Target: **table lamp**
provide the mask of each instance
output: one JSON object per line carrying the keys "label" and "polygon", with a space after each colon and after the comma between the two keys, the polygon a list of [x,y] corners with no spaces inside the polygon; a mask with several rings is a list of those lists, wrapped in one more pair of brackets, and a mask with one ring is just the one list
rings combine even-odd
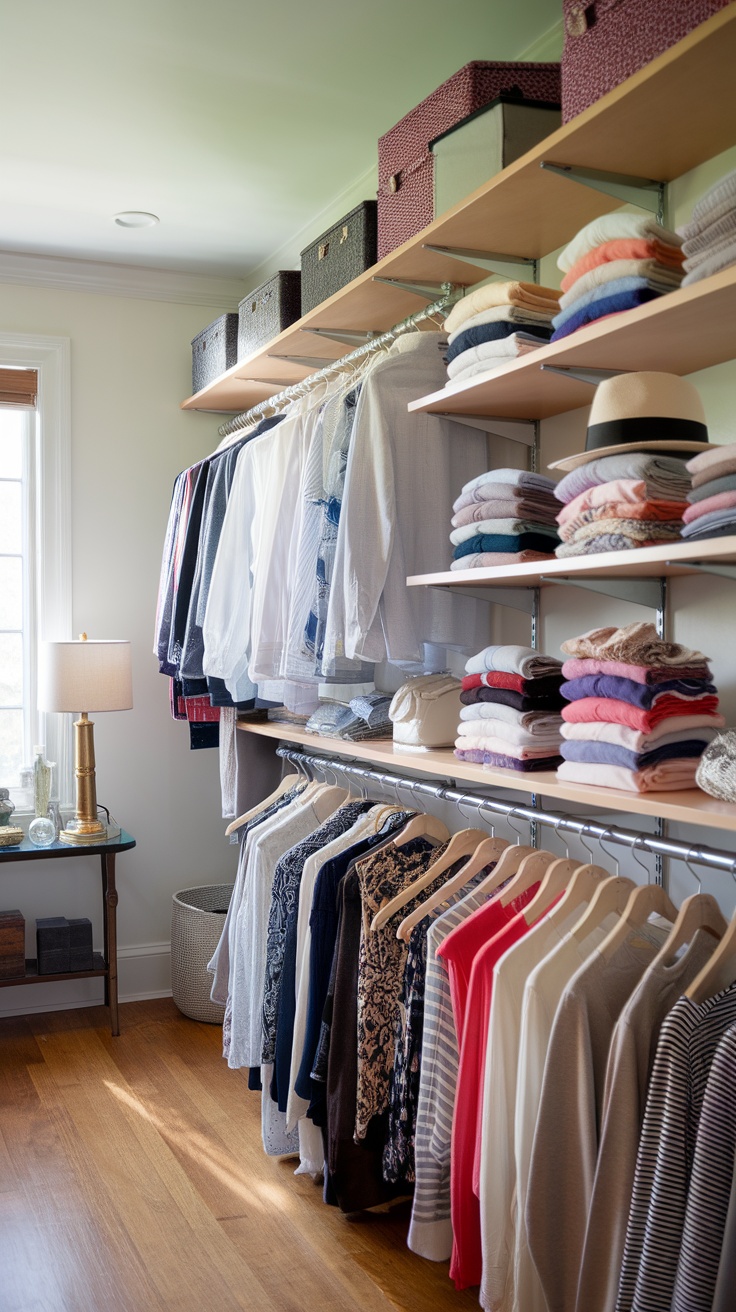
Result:
{"label": "table lamp", "polygon": [[59,835],[60,840],[70,844],[93,844],[107,841],[107,828],[97,818],[97,808],[93,724],[87,712],[127,710],[132,708],[131,647],[128,641],[88,640],[84,632],[78,641],[52,642],[41,644],[39,671],[39,709],[44,711],[80,713],[74,724],[75,738],[76,815]]}

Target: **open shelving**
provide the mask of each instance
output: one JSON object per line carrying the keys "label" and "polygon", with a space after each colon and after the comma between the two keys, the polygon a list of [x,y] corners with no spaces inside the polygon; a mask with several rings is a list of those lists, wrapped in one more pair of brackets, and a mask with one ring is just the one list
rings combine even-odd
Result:
{"label": "open shelving", "polygon": [[389,739],[354,743],[336,738],[318,736],[287,724],[239,721],[237,728],[242,731],[309,748],[315,753],[368,762],[388,770],[411,771],[434,777],[471,782],[480,787],[493,787],[596,807],[601,813],[613,811],[692,824],[704,827],[736,832],[736,805],[713,798],[698,789],[644,794],[559,781],[554,771],[542,771],[525,774],[509,769],[487,768],[463,762],[456,757],[451,749],[415,752],[395,745]]}
{"label": "open shelving", "polygon": [[[581,185],[540,167],[543,162],[667,183],[736,142],[736,98],[733,94],[733,69],[736,64],[736,5],[729,6],[512,164],[344,288],[184,402],[181,408],[229,412],[241,410],[304,378],[318,366],[297,362],[302,356],[330,363],[344,354],[345,346],[311,333],[312,328],[382,332],[421,307],[417,292],[397,284],[472,284],[488,277],[488,268],[448,252],[488,252],[511,259],[539,259],[571,238],[587,221],[620,205],[619,199]],[[708,329],[702,293],[676,301],[680,312],[687,303],[692,327],[671,325],[674,350],[681,330],[699,367],[725,359],[715,338],[725,327],[720,321],[708,338],[717,358],[707,358],[697,338]],[[632,321],[649,324],[650,306],[618,317],[628,323],[596,330],[617,350],[629,350],[625,334]],[[541,417],[588,403],[590,391],[564,392],[568,382],[557,379],[556,408],[524,417]],[[585,328],[573,347],[560,343],[560,353],[592,347]],[[731,279],[724,279],[724,316],[733,310]],[[515,384],[521,400],[526,400],[531,368]],[[709,297],[720,289],[708,288],[708,316],[718,303]],[[673,295],[656,304],[666,317]],[[644,335],[666,323],[656,318]]]}

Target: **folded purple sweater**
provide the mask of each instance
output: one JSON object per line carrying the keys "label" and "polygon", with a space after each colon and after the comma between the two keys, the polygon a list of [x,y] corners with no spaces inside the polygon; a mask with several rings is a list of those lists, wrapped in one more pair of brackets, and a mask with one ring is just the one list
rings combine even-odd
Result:
{"label": "folded purple sweater", "polygon": [[637,771],[667,759],[699,758],[707,745],[704,741],[692,740],[666,744],[643,753],[636,753],[616,744],[600,741],[569,740],[562,743],[560,750],[565,760],[587,763],[619,765]]}
{"label": "folded purple sweater", "polygon": [[702,679],[672,679],[652,685],[645,685],[633,680],[604,674],[592,674],[563,682],[561,689],[562,696],[570,702],[590,697],[612,698],[644,709],[649,710],[660,696],[673,693],[685,696],[699,697],[707,693],[715,694],[717,690],[713,684]]}
{"label": "folded purple sweater", "polygon": [[525,773],[530,772],[556,769],[562,759],[559,755],[550,755],[550,757],[531,760],[523,760],[478,749],[461,750],[456,748],[454,753],[457,758],[470,763],[499,768],[506,768]]}

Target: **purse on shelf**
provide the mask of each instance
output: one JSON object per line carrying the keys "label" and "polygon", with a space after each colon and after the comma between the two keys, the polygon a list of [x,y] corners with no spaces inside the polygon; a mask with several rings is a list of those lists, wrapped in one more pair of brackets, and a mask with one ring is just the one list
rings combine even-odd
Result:
{"label": "purse on shelf", "polygon": [[393,742],[417,749],[428,749],[454,746],[461,707],[460,696],[462,686],[459,680],[446,673],[418,676],[408,681],[395,693],[389,708],[389,716],[393,724]]}
{"label": "purse on shelf", "polygon": [[730,802],[736,801],[736,730],[727,730],[716,737],[706,748],[700,759],[696,774],[696,782],[700,788],[712,797]]}

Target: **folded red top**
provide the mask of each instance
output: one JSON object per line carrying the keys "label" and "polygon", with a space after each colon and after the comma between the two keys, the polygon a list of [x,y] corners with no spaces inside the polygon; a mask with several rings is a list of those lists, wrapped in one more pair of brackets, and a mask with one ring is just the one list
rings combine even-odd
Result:
{"label": "folded red top", "polygon": [[718,715],[718,696],[708,695],[697,698],[685,698],[671,694],[665,694],[657,698],[651,709],[647,710],[617,699],[593,697],[579,699],[566,705],[561,712],[563,719],[570,723],[583,723],[597,721],[627,725],[640,732],[648,733],[668,717],[687,715]]}
{"label": "folded red top", "polygon": [[531,682],[516,674],[492,672],[467,675],[462,678],[462,690],[466,690],[482,686],[493,687],[524,693],[526,685]]}

